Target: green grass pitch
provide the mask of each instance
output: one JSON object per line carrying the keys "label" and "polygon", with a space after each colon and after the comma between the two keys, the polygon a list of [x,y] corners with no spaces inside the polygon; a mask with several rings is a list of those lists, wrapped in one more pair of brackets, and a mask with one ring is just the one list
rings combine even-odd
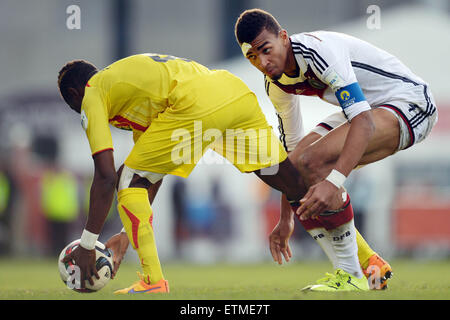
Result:
{"label": "green grass pitch", "polygon": [[162,300],[322,300],[332,299],[337,300],[446,300],[450,299],[450,260],[430,262],[407,260],[396,260],[390,261],[394,271],[394,276],[390,282],[388,290],[357,293],[304,293],[299,290],[305,286],[324,276],[324,273],[332,269],[327,261],[312,262],[293,262],[280,266],[274,263],[235,265],[202,265],[163,263],[164,274],[169,281],[171,292],[167,294],[137,295],[116,296],[113,291],[128,286],[137,280],[136,271],[140,269],[138,265],[127,261],[123,262],[117,277],[99,292],[87,294],[76,293],[66,288],[59,277],[56,260],[23,260],[2,258],[0,262],[0,300],[34,300],[38,299],[53,300],[66,300],[87,299],[92,300],[139,299]]}

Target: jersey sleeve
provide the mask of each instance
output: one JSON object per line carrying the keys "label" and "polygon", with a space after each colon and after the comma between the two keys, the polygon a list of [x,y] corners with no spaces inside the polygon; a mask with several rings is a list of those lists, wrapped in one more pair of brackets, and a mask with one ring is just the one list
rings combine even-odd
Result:
{"label": "jersey sleeve", "polygon": [[328,38],[321,38],[320,35],[313,35],[305,34],[303,40],[305,41],[293,42],[295,50],[301,52],[306,62],[311,68],[318,78],[332,89],[345,115],[349,121],[360,113],[372,109],[366,100],[362,91],[359,85],[351,63],[350,55],[346,46]]}
{"label": "jersey sleeve", "polygon": [[304,131],[300,105],[300,101],[299,96],[286,93],[265,78],[265,82],[266,92],[275,108],[278,119],[279,126],[278,127],[280,134],[280,139],[286,151],[291,152],[304,135]]}
{"label": "jersey sleeve", "polygon": [[109,126],[109,122],[107,108],[97,88],[93,87],[86,87],[81,110],[81,124],[86,133],[90,146],[92,155],[94,155],[105,150],[113,149],[113,146],[111,132]]}

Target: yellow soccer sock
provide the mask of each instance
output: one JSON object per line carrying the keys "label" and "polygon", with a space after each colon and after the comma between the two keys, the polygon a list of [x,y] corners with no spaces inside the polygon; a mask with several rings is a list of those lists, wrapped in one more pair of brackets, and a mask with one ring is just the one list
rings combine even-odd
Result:
{"label": "yellow soccer sock", "polygon": [[368,244],[356,228],[355,227],[356,233],[356,238],[358,249],[358,257],[360,264],[363,269],[365,269],[368,267],[369,259],[375,252]]}
{"label": "yellow soccer sock", "polygon": [[152,211],[148,197],[148,193],[146,189],[140,188],[128,188],[118,191],[118,211],[123,224],[132,245],[137,252],[140,259],[142,268],[144,273],[144,278],[147,283],[155,283],[164,278],[163,275],[158,255],[153,229],[151,223]]}

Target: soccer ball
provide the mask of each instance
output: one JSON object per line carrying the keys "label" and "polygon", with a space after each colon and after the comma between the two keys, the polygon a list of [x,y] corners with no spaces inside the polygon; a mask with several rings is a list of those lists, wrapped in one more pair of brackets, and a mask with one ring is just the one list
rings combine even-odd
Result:
{"label": "soccer ball", "polygon": [[78,292],[94,292],[101,289],[110,281],[113,269],[112,252],[106,248],[104,244],[98,241],[97,241],[95,246],[96,256],[96,268],[100,279],[96,279],[95,274],[92,278],[95,284],[91,285],[87,280],[86,282],[85,289],[81,289],[81,282],[79,268],[71,262],[63,263],[61,261],[64,257],[72,252],[80,244],[80,239],[77,239],[66,246],[60,253],[58,261],[58,266],[61,278],[68,288]]}

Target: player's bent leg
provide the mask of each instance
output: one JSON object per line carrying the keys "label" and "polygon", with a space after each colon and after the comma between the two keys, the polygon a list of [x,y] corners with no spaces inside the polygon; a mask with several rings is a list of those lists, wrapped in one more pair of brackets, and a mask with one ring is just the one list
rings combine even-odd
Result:
{"label": "player's bent leg", "polygon": [[[349,126],[348,124],[343,124],[322,138],[312,145],[304,149],[304,152],[299,153],[298,161],[299,169],[307,184],[314,184],[323,179],[333,167],[342,148]],[[366,164],[380,160],[396,152],[397,151],[400,135],[399,123],[396,117],[388,111],[380,109],[373,110],[376,126],[376,130],[374,136],[371,140],[365,154],[361,160],[360,164]],[[380,257],[371,249],[355,228],[359,261],[367,278],[371,284],[371,288],[376,289],[385,288],[387,279],[392,275],[392,267]],[[340,214],[336,214],[336,218]]]}
{"label": "player's bent leg", "polygon": [[[302,151],[333,129],[345,122],[345,118],[340,112],[332,115],[319,124],[316,128],[304,137],[298,144],[294,151],[289,154],[289,158],[292,161],[300,156]],[[334,251],[334,249],[326,230],[318,219],[309,219],[306,221],[300,221],[305,229],[320,246],[326,254],[329,259],[332,263],[334,269],[338,269],[337,257]],[[355,227],[356,235],[356,241],[358,249],[358,260],[364,272],[369,266],[369,259],[376,254],[361,235]],[[387,279],[383,273],[380,273],[381,275],[379,282],[381,284],[385,284]],[[344,202],[335,204],[337,209],[343,206]],[[369,278],[370,274],[365,272],[366,277]],[[389,270],[389,268],[383,268],[382,270]],[[351,206],[348,210],[352,210]],[[342,199],[340,195],[337,196]]]}
{"label": "player's bent leg", "polygon": [[[350,127],[350,123],[344,123],[327,134],[303,150],[294,163],[301,175],[307,183],[315,183],[324,179],[329,173],[334,166],[342,150]],[[388,111],[380,108],[372,110],[373,117],[375,124],[375,131],[369,143],[367,148],[358,165],[363,165],[375,162],[383,159],[395,153],[398,148],[400,136],[400,128],[399,123],[395,115]]]}
{"label": "player's bent leg", "polygon": [[279,164],[275,174],[268,175],[264,174],[262,170],[253,171],[260,179],[273,188],[285,194],[288,199],[299,200],[306,192],[306,187],[302,179],[290,160],[287,158]]}
{"label": "player's bent leg", "polygon": [[141,263],[143,275],[138,273],[140,280],[129,287],[115,292],[116,293],[146,293],[169,292],[168,282],[164,278],[158,255],[152,224],[153,213],[150,202],[147,188],[152,184],[146,179],[142,178],[125,166],[121,173],[119,184],[118,197],[118,211],[126,232],[134,249],[137,251]]}

